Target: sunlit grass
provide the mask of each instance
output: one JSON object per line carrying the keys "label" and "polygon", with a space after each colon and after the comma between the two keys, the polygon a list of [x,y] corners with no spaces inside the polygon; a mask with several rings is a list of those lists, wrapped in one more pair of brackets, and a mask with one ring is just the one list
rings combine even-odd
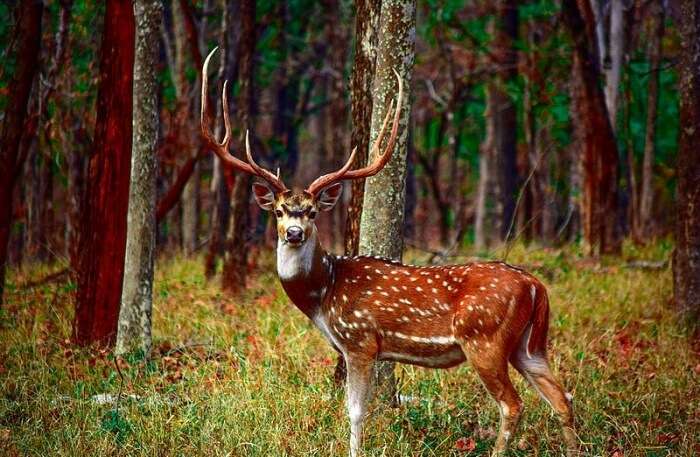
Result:
{"label": "sunlit grass", "polygon": [[[73,287],[69,284],[51,284],[24,290],[16,285],[46,273],[47,268],[11,273],[9,303],[0,313],[0,455],[162,455],[309,456],[346,455],[349,432],[341,392],[331,383],[335,354],[303,315],[289,304],[273,272],[272,252],[264,255],[244,297],[235,301],[220,292],[218,278],[207,284],[200,259],[167,258],[159,262],[155,292],[153,359],[147,363],[133,358],[122,365],[123,384],[111,353],[94,349],[78,349],[69,344]],[[672,285],[670,266],[656,271],[625,267],[628,259],[667,260],[672,247],[666,242],[645,248],[626,245],[623,259],[605,259],[599,265],[584,259],[576,246],[557,251],[516,246],[507,260],[530,267],[549,287],[552,307],[550,353],[554,371],[574,395],[578,427],[588,455],[695,456],[700,432],[700,395],[698,362],[683,329],[677,326],[671,305]],[[417,399],[394,410],[374,401],[368,421],[365,445],[368,455],[431,456],[464,455],[453,446],[460,437],[475,438],[478,447],[469,455],[488,455],[497,421],[497,411],[467,364],[444,372],[403,366],[397,369],[402,394]],[[562,442],[558,423],[546,405],[512,372],[526,405],[525,413],[511,455],[561,455]],[[97,404],[92,398],[99,394],[117,395],[120,389],[125,396],[118,404]],[[425,253],[408,252],[406,260],[426,261]]]}

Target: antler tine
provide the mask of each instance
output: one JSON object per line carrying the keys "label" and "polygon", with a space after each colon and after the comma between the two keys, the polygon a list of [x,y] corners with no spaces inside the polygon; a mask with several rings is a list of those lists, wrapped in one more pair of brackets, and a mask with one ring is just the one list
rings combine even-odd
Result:
{"label": "antler tine", "polygon": [[[397,136],[401,111],[403,92],[403,83],[399,74],[394,70],[396,76],[398,81],[398,94],[391,134],[387,145],[382,154],[377,156],[372,164],[357,170],[349,170],[356,153],[356,147],[352,152],[349,159],[343,167],[336,171],[322,176],[313,181],[305,190],[312,195],[316,195],[320,190],[338,181],[343,180],[364,178],[372,176],[376,174],[387,164],[391,157]],[[393,105],[393,101],[391,101],[380,131],[371,150],[373,154],[378,151],[385,135],[387,125],[392,113]]]}
{"label": "antler tine", "polygon": [[256,174],[255,170],[248,164],[230,154],[228,149],[231,138],[231,126],[228,112],[227,87],[227,81],[225,81],[223,86],[222,101],[223,115],[225,130],[225,135],[221,142],[217,141],[207,125],[208,111],[208,81],[207,72],[209,63],[214,53],[218,50],[218,45],[208,54],[203,65],[202,74],[201,107],[200,120],[202,137],[210,148],[222,161],[222,163],[236,170],[251,174]]}
{"label": "antler tine", "polygon": [[249,132],[247,129],[245,139],[246,151],[246,155],[248,162],[255,172],[255,174],[266,181],[278,192],[283,192],[287,190],[287,188],[279,177],[279,169],[277,176],[271,172],[258,165],[253,158],[249,142]]}

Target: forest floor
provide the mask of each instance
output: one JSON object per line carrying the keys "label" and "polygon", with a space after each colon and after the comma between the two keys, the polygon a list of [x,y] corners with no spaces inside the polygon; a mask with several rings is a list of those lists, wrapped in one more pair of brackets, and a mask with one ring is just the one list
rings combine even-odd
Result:
{"label": "forest floor", "polygon": [[[341,392],[331,380],[336,356],[311,323],[288,302],[274,273],[272,253],[261,255],[244,299],[232,301],[220,292],[218,279],[205,281],[201,259],[165,258],[158,261],[153,322],[154,351],[148,363],[135,358],[122,362],[118,371],[111,351],[77,348],[70,344],[74,285],[65,281],[25,289],[20,285],[48,273],[46,266],[10,272],[8,302],[0,313],[0,455],[139,455],[346,456],[349,431]],[[700,453],[700,347],[692,345],[671,309],[672,285],[671,267],[641,268],[631,260],[668,261],[672,244],[661,242],[643,249],[626,244],[624,255],[598,264],[584,259],[575,245],[559,250],[516,248],[507,260],[531,269],[549,287],[551,302],[550,358],[555,373],[573,395],[578,428],[587,456],[692,456]],[[364,446],[370,456],[412,456],[485,455],[493,444],[498,411],[467,364],[448,370],[429,370],[404,365],[397,368],[401,394],[413,399],[394,409],[379,399],[372,403]],[[562,440],[558,423],[546,404],[512,371],[513,378],[525,401],[525,412],[510,455],[562,455]],[[406,261],[425,262],[426,255],[409,251]],[[122,401],[114,402],[121,390]]]}

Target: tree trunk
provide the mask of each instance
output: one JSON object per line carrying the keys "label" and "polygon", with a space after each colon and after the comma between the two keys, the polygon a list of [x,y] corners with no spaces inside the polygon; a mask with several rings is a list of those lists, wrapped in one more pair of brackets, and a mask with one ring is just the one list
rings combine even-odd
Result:
{"label": "tree trunk", "polygon": [[[491,26],[493,40],[492,45],[492,57],[497,68],[495,78],[487,85],[487,128],[488,132],[483,151],[482,158],[486,172],[482,179],[491,180],[491,185],[479,182],[479,189],[485,193],[479,195],[480,209],[479,235],[477,239],[477,247],[482,248],[489,244],[485,231],[493,231],[499,241],[505,241],[514,215],[518,181],[517,162],[517,113],[515,105],[507,92],[507,86],[512,83],[517,75],[517,53],[515,47],[518,28],[518,16],[517,5],[514,0],[500,0],[497,5],[497,11]],[[493,218],[489,217],[489,208],[493,208]]]}
{"label": "tree trunk", "polygon": [[[250,176],[242,173],[236,178],[232,193],[231,218],[226,246],[226,250],[222,280],[222,288],[231,295],[236,295],[246,288],[247,268],[247,234],[249,222],[248,212],[251,180]],[[255,21],[256,5],[254,0],[243,0],[240,5],[241,29],[241,37],[239,48],[240,101],[238,105],[238,115],[242,129],[242,136],[239,144],[244,144],[246,128],[250,133],[250,143],[255,145],[255,111],[254,79],[255,72],[254,61],[257,38]]]}
{"label": "tree trunk", "polygon": [[650,236],[653,228],[652,208],[653,202],[653,169],[655,145],[655,131],[658,108],[659,76],[659,68],[661,63],[662,41],[664,30],[665,11],[662,0],[657,0],[650,15],[653,25],[649,46],[649,59],[650,65],[647,98],[647,108],[645,142],[642,171],[642,184],[640,198],[640,209],[639,213],[640,233],[645,238]]}
{"label": "tree trunk", "polygon": [[[415,2],[411,0],[384,0],[382,4],[381,17],[373,92],[373,103],[371,129],[372,142],[377,136],[390,103],[396,97],[397,85],[394,70],[403,78],[405,87],[400,124],[400,133],[392,156],[389,162],[380,173],[366,180],[364,199],[360,227],[359,253],[377,255],[401,260],[403,248],[403,236],[407,143],[410,112],[410,91],[415,50]],[[381,363],[377,370],[380,381],[383,385],[385,378],[391,394],[395,394],[395,383],[393,379],[393,363]],[[369,162],[376,157],[368,157]]]}
{"label": "tree trunk", "polygon": [[129,197],[127,235],[123,284],[116,345],[117,353],[141,352],[147,358],[151,349],[151,321],[156,221],[155,217],[156,189],[156,150],[159,116],[157,96],[158,92],[158,82],[156,73],[159,50],[159,29],[162,16],[162,3],[158,0],[134,0],[134,9],[136,28],[133,99],[138,100],[133,115],[133,140]]}
{"label": "tree trunk", "polygon": [[[360,168],[366,165],[370,142],[370,127],[373,107],[372,94],[372,84],[374,79],[376,59],[377,31],[381,10],[381,0],[357,0],[355,16],[355,52],[350,86],[351,94],[351,108],[352,126],[350,150],[357,148],[354,168]],[[351,184],[351,195],[346,217],[344,241],[346,255],[355,256],[359,253],[360,227],[360,222],[363,206],[365,184],[364,180],[353,180]]]}
{"label": "tree trunk", "polygon": [[[218,258],[224,255],[224,243],[230,217],[231,191],[225,178],[226,172],[219,158],[214,154],[212,189],[215,205],[212,217],[210,238],[207,255],[205,261],[205,274],[207,278],[212,278],[216,272],[216,262]],[[223,80],[234,81],[237,77],[237,46],[240,39],[240,25],[238,21],[239,14],[237,1],[224,0],[222,4],[224,12],[220,32],[222,47],[220,59],[219,76],[217,80],[221,86]],[[221,114],[217,112],[217,119],[216,134],[217,138],[222,138],[223,124]]]}
{"label": "tree trunk", "polygon": [[675,305],[681,315],[690,325],[697,326],[700,318],[700,150],[698,146],[700,142],[700,73],[697,66],[700,61],[700,0],[682,0],[681,6],[680,35],[682,39],[682,44],[679,87],[680,91],[680,132],[677,171],[678,180],[677,195],[676,247],[673,258],[674,293]]}
{"label": "tree trunk", "polygon": [[625,39],[625,27],[624,20],[625,16],[623,0],[611,0],[610,9],[610,18],[609,49],[610,63],[604,62],[606,75],[605,90],[605,99],[611,126],[614,132],[616,131],[617,125],[616,119],[618,103],[618,98],[625,48],[624,37]]}
{"label": "tree trunk", "polygon": [[134,25],[133,7],[131,3],[117,0],[108,0],[105,13],[104,28],[101,48],[100,77],[97,99],[97,111],[93,153],[90,159],[85,191],[85,204],[82,211],[80,250],[80,263],[73,335],[76,342],[83,345],[92,343],[111,344],[116,334],[123,277],[129,188],[132,133],[132,101],[134,46]]}
{"label": "tree trunk", "polygon": [[582,141],[583,199],[582,205],[583,231],[589,254],[596,256],[605,253],[618,253],[621,248],[621,238],[617,226],[617,175],[618,159],[617,146],[605,103],[604,94],[599,84],[600,74],[596,52],[593,14],[588,0],[579,0],[575,2],[563,2],[562,9],[564,21],[574,41],[574,57],[573,72],[575,89],[574,94],[574,104],[578,121],[576,127],[581,130],[579,137]]}
{"label": "tree trunk", "polygon": [[0,190],[0,305],[2,305],[5,280],[5,274],[8,255],[8,245],[11,231],[14,184],[25,159],[20,155],[20,144],[25,124],[29,96],[37,71],[41,37],[41,26],[43,10],[43,2],[38,0],[26,0],[18,4],[15,28],[16,40],[16,50],[14,54],[17,66],[14,74],[7,87],[7,103],[0,133]]}
{"label": "tree trunk", "polygon": [[[192,39],[196,43],[196,39],[188,36],[187,18],[183,6],[187,7],[186,2],[180,1],[174,1],[172,5],[175,52],[176,91],[178,96],[178,108],[180,112],[176,118],[183,124],[176,126],[181,130],[175,133],[179,139],[178,144],[187,152],[194,154],[195,143],[193,129],[188,128],[187,124],[191,118],[190,113],[191,104],[189,83],[186,78],[186,73],[190,54],[193,60],[198,51],[192,52],[193,46]],[[199,191],[200,175],[198,163],[195,159],[190,175],[185,182],[180,199],[182,211],[181,217],[182,247],[186,254],[191,254],[195,251],[197,244],[198,223],[199,215]]]}

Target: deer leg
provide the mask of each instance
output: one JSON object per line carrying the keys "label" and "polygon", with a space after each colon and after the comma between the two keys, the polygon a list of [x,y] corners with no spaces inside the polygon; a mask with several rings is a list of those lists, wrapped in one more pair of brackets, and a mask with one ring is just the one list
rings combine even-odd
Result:
{"label": "deer leg", "polygon": [[533,354],[529,356],[521,349],[512,357],[511,362],[516,369],[523,375],[528,382],[552,408],[560,418],[568,457],[579,455],[579,441],[575,432],[573,411],[571,399],[571,395],[566,393],[560,384],[552,374],[546,359],[542,354]]}
{"label": "deer leg", "polygon": [[469,355],[469,359],[487,390],[499,407],[500,415],[500,428],[492,454],[494,457],[502,455],[507,449],[510,440],[517,428],[522,411],[522,402],[509,377],[506,358],[496,354],[477,351],[465,344],[463,348],[464,352]]}
{"label": "deer leg", "polygon": [[350,456],[354,457],[358,456],[361,449],[362,433],[362,428],[364,417],[366,413],[366,406],[370,389],[374,360],[361,357],[356,357],[346,356],[347,378],[347,408],[350,421],[351,430],[350,443]]}

